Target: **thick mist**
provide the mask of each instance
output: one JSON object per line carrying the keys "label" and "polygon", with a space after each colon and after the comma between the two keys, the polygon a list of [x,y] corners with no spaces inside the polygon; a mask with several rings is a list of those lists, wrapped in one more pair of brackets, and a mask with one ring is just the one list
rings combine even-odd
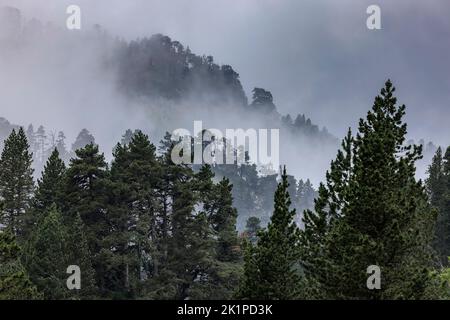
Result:
{"label": "thick mist", "polygon": [[[359,117],[363,117],[387,77],[392,77],[399,90],[399,103],[406,103],[410,137],[417,141],[422,138],[446,145],[449,133],[445,124],[448,112],[448,77],[443,59],[450,46],[439,40],[448,35],[448,20],[442,18],[450,7],[440,0],[424,7],[418,1],[389,3],[383,0],[383,31],[371,34],[365,27],[365,2],[345,1],[338,3],[328,1],[300,3],[296,1],[218,1],[214,4],[196,1],[188,3],[181,1],[77,1],[82,10],[82,31],[65,31],[66,9],[70,1],[51,1],[1,0],[0,5],[11,5],[21,10],[25,41],[16,46],[1,47],[0,64],[1,116],[18,125],[43,124],[48,130],[65,132],[70,144],[82,127],[90,130],[109,159],[113,147],[126,129],[143,129],[156,145],[165,132],[178,128],[193,129],[193,120],[202,120],[205,128],[277,128],[262,117],[249,117],[237,111],[233,105],[210,106],[198,101],[184,101],[180,105],[163,99],[136,99],[125,96],[117,89],[116,66],[105,63],[117,44],[116,35],[126,41],[158,33],[166,34],[190,47],[196,54],[213,54],[218,63],[230,63],[240,74],[240,78],[249,99],[252,87],[263,87],[274,93],[274,101],[280,113],[304,113],[320,126],[327,126],[334,135],[341,138],[349,126],[355,127]],[[338,145],[321,145],[310,141],[305,137],[282,134],[281,163],[287,164],[290,173],[302,178],[311,178],[315,185],[323,178]],[[429,157],[420,165],[419,172],[424,173]],[[94,29],[96,22],[103,26]]]}
{"label": "thick mist", "polygon": [[190,46],[194,52],[213,55],[219,63],[232,65],[239,73],[248,96],[254,87],[262,87],[272,91],[280,112],[294,114],[304,112],[321,125],[325,125],[339,137],[345,135],[348,126],[355,126],[358,118],[365,115],[379,89],[387,78],[391,78],[397,87],[399,99],[408,106],[407,118],[412,138],[430,140],[438,144],[448,144],[449,129],[446,125],[450,100],[450,81],[448,76],[450,47],[450,3],[446,0],[423,1],[419,0],[381,0],[376,2],[381,8],[382,30],[372,31],[366,28],[366,9],[374,1],[336,0],[303,1],[293,0],[216,0],[212,1],[196,0],[128,0],[0,0],[0,5],[8,4],[20,8],[27,17],[35,17],[61,27],[65,26],[65,8],[71,4],[78,4],[82,9],[84,29],[98,23],[113,34],[129,40],[157,33],[163,33]]}
{"label": "thick mist", "polygon": [[[225,129],[280,129],[280,124],[263,115],[247,112],[237,106],[225,103],[213,105],[205,103],[205,99],[197,100],[189,98],[176,102],[161,98],[130,97],[120,90],[117,79],[117,66],[113,64],[114,60],[111,56],[124,43],[99,27],[73,32],[22,16],[20,31],[2,44],[0,67],[2,71],[0,76],[1,104],[1,116],[15,124],[26,126],[31,123],[36,127],[41,124],[54,133],[64,131],[70,144],[82,128],[87,128],[93,135],[108,159],[111,159],[111,151],[126,129],[140,129],[149,134],[153,143],[157,144],[166,131],[170,132],[178,128],[184,128],[193,132],[194,120],[202,120],[204,129],[215,128],[225,131]],[[307,137],[281,132],[280,163],[288,166],[290,173],[304,179],[309,178],[316,183],[323,178],[324,172],[336,150],[336,144],[326,145],[318,144]]]}

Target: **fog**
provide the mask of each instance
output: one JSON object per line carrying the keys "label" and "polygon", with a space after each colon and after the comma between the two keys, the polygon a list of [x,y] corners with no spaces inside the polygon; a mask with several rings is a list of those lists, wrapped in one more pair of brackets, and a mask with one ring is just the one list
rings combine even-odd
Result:
{"label": "fog", "polygon": [[[93,24],[100,24],[108,34],[130,40],[163,33],[191,48],[195,54],[212,54],[218,63],[229,64],[240,74],[240,78],[249,99],[252,87],[262,87],[271,91],[280,114],[306,113],[316,124],[327,127],[332,134],[341,138],[349,126],[354,127],[372,105],[373,99],[387,78],[391,78],[398,89],[399,103],[406,103],[410,138],[431,140],[437,144],[448,145],[450,133],[449,118],[450,90],[449,63],[450,47],[450,4],[447,0],[423,1],[377,1],[382,9],[382,30],[371,31],[366,28],[366,9],[370,1],[233,0],[195,1],[117,0],[0,0],[0,6],[9,5],[20,9],[25,23],[35,17],[45,24],[51,23],[44,36],[30,35],[24,49],[1,48],[0,71],[0,116],[20,125],[42,124],[51,130],[63,130],[72,142],[80,129],[86,127],[91,131],[107,156],[126,128],[142,128],[149,133],[154,144],[165,132],[182,126],[192,131],[193,120],[203,120],[206,126],[222,128],[232,123],[232,128],[241,127],[270,128],[262,119],[243,119],[242,115],[233,112],[233,106],[222,106],[223,112],[207,112],[209,108],[191,101],[176,109],[166,101],[133,101],[117,92],[114,67],[105,68],[99,64],[99,59],[110,54],[91,33]],[[317,186],[336,150],[327,146],[310,149],[307,142],[291,137],[284,143],[281,160],[299,177],[312,178]],[[70,3],[80,5],[82,12],[82,31],[64,31],[67,16],[65,10]],[[162,111],[161,104],[167,104]]]}

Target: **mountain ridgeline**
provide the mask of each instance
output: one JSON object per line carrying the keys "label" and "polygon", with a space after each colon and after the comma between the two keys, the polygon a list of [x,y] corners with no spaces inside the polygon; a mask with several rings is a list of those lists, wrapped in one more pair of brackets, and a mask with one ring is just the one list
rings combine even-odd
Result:
{"label": "mountain ridgeline", "polygon": [[[33,81],[36,92],[28,92],[34,103],[39,103],[39,108],[71,108],[83,108],[87,112],[113,115],[120,112],[129,118],[121,121],[159,138],[177,128],[191,128],[194,120],[202,120],[205,126],[222,129],[255,128],[280,129],[281,145],[280,156],[289,159],[294,145],[301,149],[306,163],[317,162],[317,159],[308,159],[314,148],[320,150],[328,147],[322,169],[327,166],[338,145],[338,140],[325,129],[318,126],[298,109],[298,114],[282,116],[276,104],[276,99],[269,90],[262,88],[253,88],[250,99],[243,88],[237,71],[231,65],[218,65],[212,56],[194,54],[189,47],[162,34],[156,34],[150,37],[128,41],[113,36],[98,25],[78,31],[70,31],[33,19],[28,21],[22,18],[19,11],[9,8],[2,11],[0,46],[4,49],[0,54],[0,62],[4,60],[6,70],[12,73],[19,84]],[[19,94],[8,93],[12,96],[4,98],[17,108],[29,109]],[[71,99],[54,95],[52,90],[69,91]],[[307,176],[299,170],[292,171],[298,176]],[[78,129],[89,125],[80,121]],[[39,85],[47,82],[51,84],[41,89]],[[30,118],[28,122],[43,122]],[[55,120],[51,127],[60,126]],[[121,127],[120,134],[128,128]],[[95,133],[98,128],[89,128]],[[105,145],[114,145],[109,141]]]}
{"label": "mountain ridgeline", "polygon": [[[34,19],[26,20],[16,8],[2,8],[1,15],[0,62],[13,77],[9,80],[27,89],[27,95],[32,100],[29,104],[23,103],[22,94],[6,93],[4,103],[7,108],[24,111],[25,116],[18,119],[0,119],[0,146],[14,128],[24,127],[33,157],[34,178],[38,179],[50,154],[56,148],[66,164],[75,156],[75,151],[90,143],[96,143],[106,150],[106,159],[112,159],[110,151],[121,135],[126,140],[136,128],[141,130],[157,141],[176,128],[191,128],[194,120],[201,120],[205,126],[223,129],[229,128],[236,129],[263,128],[280,130],[280,161],[292,167],[293,186],[297,194],[299,212],[311,207],[315,192],[309,179],[317,183],[338,145],[338,140],[303,114],[281,116],[271,92],[262,88],[255,88],[250,99],[246,95],[237,72],[229,65],[218,65],[212,56],[194,54],[188,47],[162,34],[156,34],[148,38],[127,41],[112,36],[99,25],[80,31],[69,31]],[[277,168],[265,173],[249,162],[243,165],[217,166],[213,168],[217,175],[229,178],[234,185],[233,194],[238,212],[238,228],[243,231],[247,218],[257,216],[264,226],[270,218],[272,197],[277,184]],[[109,119],[120,113],[126,116],[119,121],[124,127],[118,127],[116,119],[108,126]],[[81,118],[78,122],[65,115],[72,113]],[[76,137],[73,143],[66,143],[66,136]],[[41,88],[39,84],[48,82],[50,87]],[[38,111],[35,117],[30,112],[31,108]],[[70,92],[71,99],[67,99],[64,92]],[[61,97],[55,96],[53,92],[61,92]],[[62,110],[59,117],[54,110]],[[92,124],[94,118],[103,119]],[[13,120],[19,124],[12,124],[7,120]],[[91,92],[86,91],[87,87],[93,88]],[[88,127],[77,133],[73,131]],[[109,91],[104,92],[105,84]],[[29,53],[34,52],[30,60]]]}

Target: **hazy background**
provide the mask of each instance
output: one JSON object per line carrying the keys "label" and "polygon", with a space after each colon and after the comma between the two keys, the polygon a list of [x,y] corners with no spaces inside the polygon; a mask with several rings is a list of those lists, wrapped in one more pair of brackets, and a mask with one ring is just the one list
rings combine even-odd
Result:
{"label": "hazy background", "polygon": [[[163,33],[190,46],[193,52],[211,54],[220,63],[230,64],[240,73],[242,82],[248,94],[253,87],[260,86],[272,91],[278,108],[284,113],[306,112],[315,122],[326,126],[338,136],[342,136],[347,126],[355,124],[357,117],[364,115],[379,88],[387,77],[391,77],[398,88],[399,100],[407,105],[410,130],[415,136],[446,144],[450,135],[450,128],[447,124],[450,104],[450,2],[446,0],[387,0],[383,1],[349,0],[207,0],[14,0],[0,0],[0,4],[11,4],[23,10],[25,16],[53,21],[57,25],[65,26],[65,8],[70,4],[78,4],[82,9],[83,28],[98,23],[111,32],[129,39]],[[371,31],[366,28],[366,8],[371,4],[378,4],[382,11],[382,30]]]}
{"label": "hazy background", "polygon": [[[50,22],[57,28],[65,28],[67,16],[65,12],[68,5],[77,3],[82,9],[82,30],[91,29],[94,24],[100,24],[109,34],[130,40],[158,33],[163,33],[191,48],[194,53],[212,55],[218,64],[230,64],[240,75],[241,81],[250,99],[253,87],[262,87],[271,91],[280,113],[304,113],[320,126],[325,126],[340,139],[349,125],[354,127],[372,105],[373,99],[387,78],[391,78],[397,87],[398,102],[406,104],[410,138],[430,140],[437,144],[448,145],[450,134],[449,118],[450,96],[450,2],[446,0],[415,0],[375,1],[381,7],[382,30],[367,30],[366,25],[366,8],[375,2],[362,0],[316,0],[312,1],[286,0],[74,0],[0,0],[0,6],[9,5],[20,9],[25,20],[36,18],[44,22]],[[54,130],[64,130],[70,141],[83,126],[92,131],[107,153],[126,128],[145,127],[150,122],[157,123],[161,120],[147,106],[139,112],[129,107],[131,102],[116,94],[113,81],[105,81],[114,75],[99,71],[93,62],[101,52],[95,51],[96,43],[86,39],[84,47],[74,45],[70,52],[57,50],[62,47],[71,48],[72,38],[57,34],[46,43],[34,44],[20,57],[14,57],[20,64],[0,60],[0,115],[15,123],[26,125],[31,122],[44,125]],[[297,174],[318,180],[318,172],[323,173],[335,151],[317,155],[319,159],[307,160]],[[298,157],[300,150],[293,152],[292,157]]]}

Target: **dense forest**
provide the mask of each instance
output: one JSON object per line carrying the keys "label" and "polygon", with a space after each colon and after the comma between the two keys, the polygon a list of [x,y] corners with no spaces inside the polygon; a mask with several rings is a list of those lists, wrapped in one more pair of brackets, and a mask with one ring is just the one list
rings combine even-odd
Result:
{"label": "dense forest", "polygon": [[[280,300],[303,299],[450,299],[450,146],[436,146],[430,142],[409,140],[405,118],[406,107],[397,103],[392,82],[387,81],[364,119],[339,142],[325,127],[321,128],[304,114],[281,114],[271,91],[256,86],[247,98],[237,72],[229,65],[218,65],[212,56],[194,54],[190,48],[162,34],[130,41],[111,36],[98,25],[86,32],[70,33],[34,19],[24,22],[18,9],[4,7],[0,12],[0,68],[11,76],[6,83],[28,90],[26,94],[19,90],[19,99],[5,89],[1,108],[17,108],[20,103],[43,118],[55,118],[59,129],[35,121],[15,124],[15,119],[0,119],[0,299],[166,299],[183,300],[206,299]],[[245,154],[245,163],[226,164],[175,164],[170,156],[177,141],[168,132],[202,118],[207,126],[280,129],[282,167],[264,170]],[[126,123],[126,130],[111,149],[94,131],[116,113],[127,117],[111,124]],[[86,121],[95,118],[95,128],[82,123],[75,131],[82,129],[71,144],[66,137],[71,116],[84,113]],[[368,268],[374,266],[380,270],[381,286],[373,290],[368,287]],[[80,270],[81,286],[73,288],[67,285],[74,266]],[[313,171],[324,163],[323,182],[313,188]],[[33,111],[25,98],[35,89],[42,100],[32,101]],[[134,115],[147,121],[143,127],[129,125]],[[59,95],[42,98],[41,91],[50,89]],[[43,72],[54,75],[41,82]],[[328,163],[331,149],[335,159]]]}
{"label": "dense forest", "polygon": [[[406,143],[407,126],[403,121],[405,106],[397,104],[392,83],[388,81],[365,118],[360,120],[357,134],[348,132],[318,191],[313,208],[305,210],[300,227],[294,203],[302,199],[306,182],[295,183],[284,168],[280,177],[258,177],[253,166],[214,168],[206,164],[197,168],[172,162],[170,155],[175,142],[167,135],[156,147],[142,131],[127,132],[114,149],[112,162],[108,164],[94,141],[81,140],[66,166],[56,145],[50,155],[36,184],[33,179],[33,154],[30,150],[30,136],[22,127],[14,128],[5,141],[0,161],[1,232],[0,237],[0,299],[339,299],[446,299],[450,297],[448,264],[450,229],[450,148],[437,150],[425,184],[415,177],[415,162],[422,157],[422,146]],[[236,230],[237,213],[235,202],[251,202],[252,196],[233,197],[234,186],[226,169],[251,184],[253,192],[265,184],[275,186],[258,192],[273,193],[273,200],[259,205],[273,208],[266,227],[262,226],[258,216],[247,217],[245,231]],[[69,290],[66,286],[68,265],[80,266],[83,284],[80,290]],[[382,285],[378,291],[366,288],[367,267],[375,264],[381,269]]]}
{"label": "dense forest", "polygon": [[[254,217],[258,218],[264,227],[268,222],[272,211],[273,194],[276,190],[278,173],[274,172],[270,174],[261,175],[261,171],[254,163],[248,162],[241,164],[236,163],[231,165],[215,165],[210,168],[215,175],[213,180],[217,182],[224,177],[228,178],[233,185],[232,193],[234,200],[234,207],[238,210],[237,225],[238,231],[244,231],[247,218]],[[58,151],[59,156],[65,164],[69,164],[70,159],[76,156],[76,151],[90,143],[96,144],[95,137],[86,129],[81,130],[72,144],[68,147],[64,132],[47,131],[42,125],[36,129],[30,124],[25,131],[30,153],[32,154],[32,162],[33,176],[35,180],[39,179],[47,161],[55,149]],[[302,180],[290,175],[289,180],[293,204],[299,213],[296,218],[297,223],[301,226],[301,213],[305,209],[313,208],[313,202],[317,192],[309,179]],[[13,129],[19,130],[20,126],[11,124],[5,119],[0,118],[0,146],[3,146],[5,140]],[[130,142],[134,134],[139,131],[126,130],[120,142],[125,145]],[[191,168],[195,171],[201,170],[197,164]]]}

